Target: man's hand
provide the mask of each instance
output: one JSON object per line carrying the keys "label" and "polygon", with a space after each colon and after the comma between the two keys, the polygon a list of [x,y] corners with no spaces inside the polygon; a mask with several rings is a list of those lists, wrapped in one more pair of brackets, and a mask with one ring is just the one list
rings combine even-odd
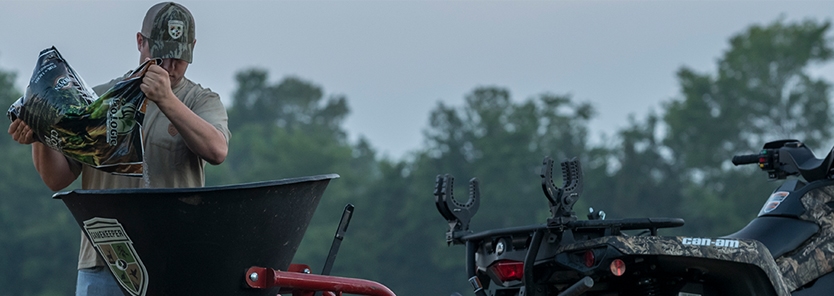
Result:
{"label": "man's hand", "polygon": [[175,98],[171,88],[171,84],[169,74],[167,71],[158,65],[151,65],[146,73],[140,86],[140,89],[145,93],[146,98],[160,105],[166,100],[171,98]]}
{"label": "man's hand", "polygon": [[33,132],[30,127],[18,118],[13,121],[10,125],[8,132],[13,138],[18,143],[27,145],[36,142]]}

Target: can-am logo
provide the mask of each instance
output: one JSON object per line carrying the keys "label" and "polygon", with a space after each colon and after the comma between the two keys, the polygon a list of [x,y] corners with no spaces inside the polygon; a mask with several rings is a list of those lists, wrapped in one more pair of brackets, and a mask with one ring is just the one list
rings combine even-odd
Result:
{"label": "can-am logo", "polygon": [[718,247],[739,248],[739,240],[720,239],[700,238],[691,238],[687,237],[682,239],[682,244],[685,245],[706,246],[713,247]]}

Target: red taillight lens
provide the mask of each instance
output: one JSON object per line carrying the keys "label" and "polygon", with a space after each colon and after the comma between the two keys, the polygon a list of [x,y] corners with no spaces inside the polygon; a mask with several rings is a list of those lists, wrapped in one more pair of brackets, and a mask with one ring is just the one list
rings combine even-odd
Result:
{"label": "red taillight lens", "polygon": [[524,265],[523,262],[513,261],[501,260],[490,265],[489,269],[500,281],[504,282],[516,280],[521,280],[523,277],[523,269]]}
{"label": "red taillight lens", "polygon": [[592,250],[587,250],[583,255],[584,266],[589,267],[589,268],[594,266],[596,262],[595,261],[595,256]]}
{"label": "red taillight lens", "polygon": [[614,276],[621,276],[625,273],[626,267],[625,262],[620,259],[616,259],[611,262],[610,266],[610,270]]}

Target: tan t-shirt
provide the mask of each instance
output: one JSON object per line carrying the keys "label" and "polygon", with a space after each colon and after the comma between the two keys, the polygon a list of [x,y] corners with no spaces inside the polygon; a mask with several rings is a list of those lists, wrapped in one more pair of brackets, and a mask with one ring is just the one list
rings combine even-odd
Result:
{"label": "tan t-shirt", "polygon": [[[144,166],[144,177],[133,177],[114,175],[73,161],[69,161],[75,172],[81,171],[82,189],[150,188],[204,187],[204,172],[205,160],[193,153],[186,145],[182,137],[169,120],[158,108],[156,104],[148,100],[143,126]],[[225,136],[227,145],[231,135],[227,124],[228,120],[226,110],[220,99],[218,94],[184,77],[181,82],[173,88],[174,94],[189,108],[196,114],[218,129]],[[78,265],[79,269],[106,265],[82,231],[81,245]],[[102,94],[122,78],[94,87],[95,93]]]}

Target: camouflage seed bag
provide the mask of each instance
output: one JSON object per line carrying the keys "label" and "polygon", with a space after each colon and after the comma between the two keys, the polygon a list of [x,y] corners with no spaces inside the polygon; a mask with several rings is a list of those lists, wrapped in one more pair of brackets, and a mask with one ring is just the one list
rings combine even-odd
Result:
{"label": "camouflage seed bag", "polygon": [[119,82],[99,97],[87,86],[81,78],[60,55],[56,48],[52,47],[41,52],[24,96],[11,105],[7,114],[12,121],[18,118],[30,126],[37,140],[73,159],[98,169],[118,175],[143,176],[143,143],[141,126],[145,110],[145,95],[139,88],[145,72],[154,61],[146,62],[133,72],[131,76]]}

